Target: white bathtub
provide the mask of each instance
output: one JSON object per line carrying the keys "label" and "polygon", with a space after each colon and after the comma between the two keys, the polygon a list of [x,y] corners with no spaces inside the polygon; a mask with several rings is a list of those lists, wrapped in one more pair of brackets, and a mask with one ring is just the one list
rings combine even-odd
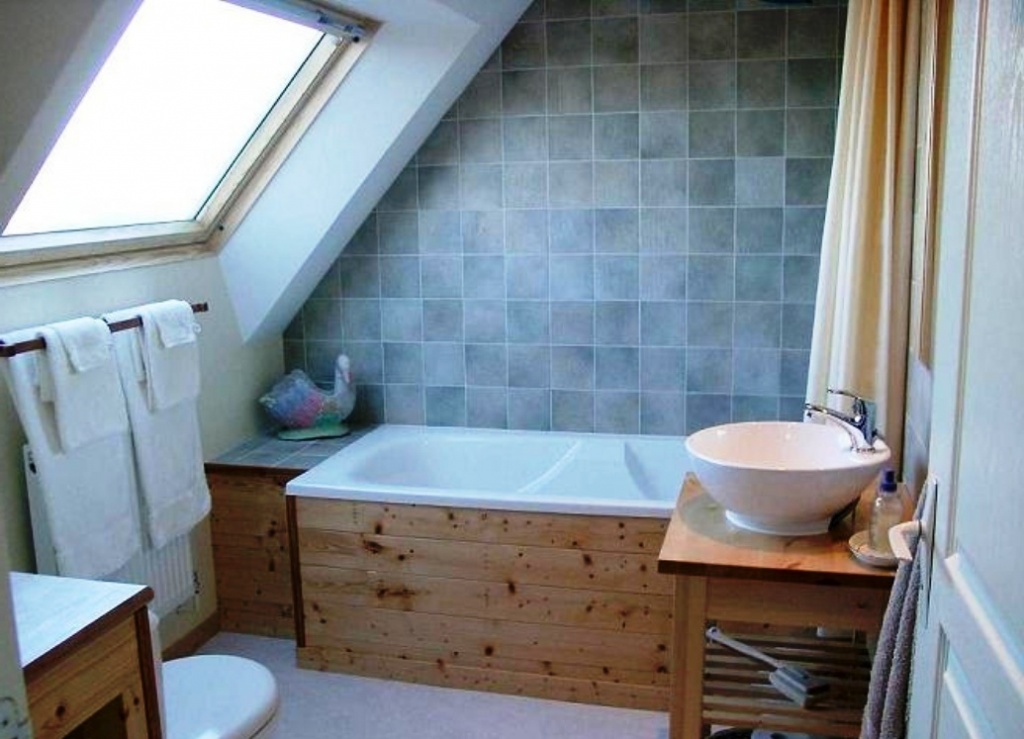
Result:
{"label": "white bathtub", "polygon": [[295,496],[507,510],[669,518],[689,463],[682,437],[591,434],[386,425],[376,429],[287,484],[287,494]]}

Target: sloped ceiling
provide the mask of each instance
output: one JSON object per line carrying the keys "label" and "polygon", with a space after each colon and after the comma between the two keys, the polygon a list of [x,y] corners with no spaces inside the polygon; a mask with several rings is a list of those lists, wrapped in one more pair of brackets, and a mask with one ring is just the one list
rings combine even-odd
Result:
{"label": "sloped ceiling", "polygon": [[[248,341],[279,335],[388,187],[529,4],[530,0],[345,0],[335,4],[382,22],[379,32],[218,255],[243,338]],[[67,120],[141,0],[5,0],[0,6],[0,121],[0,223],[7,221]]]}
{"label": "sloped ceiling", "polygon": [[381,21],[383,25],[362,57],[221,251],[220,260],[244,338],[251,339],[280,334],[326,272],[354,232],[528,5],[530,0],[350,0],[345,7]]}

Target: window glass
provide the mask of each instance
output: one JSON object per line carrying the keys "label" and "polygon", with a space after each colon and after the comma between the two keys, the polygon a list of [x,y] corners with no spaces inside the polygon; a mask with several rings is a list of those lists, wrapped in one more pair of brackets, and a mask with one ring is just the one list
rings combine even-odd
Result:
{"label": "window glass", "polygon": [[2,235],[16,235],[193,220],[264,118],[323,36],[317,31],[220,0],[145,0],[73,115]]}

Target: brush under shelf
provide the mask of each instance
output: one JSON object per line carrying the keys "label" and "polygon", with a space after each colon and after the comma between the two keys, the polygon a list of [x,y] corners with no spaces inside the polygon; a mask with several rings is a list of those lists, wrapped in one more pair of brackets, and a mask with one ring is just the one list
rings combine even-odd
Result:
{"label": "brush under shelf", "polygon": [[830,683],[829,695],[812,707],[802,708],[783,696],[770,684],[768,676],[773,669],[718,644],[708,644],[705,651],[702,711],[704,724],[748,727],[838,737],[859,737],[870,672],[870,660],[863,637],[856,640],[789,636],[730,634],[780,660],[799,666]]}

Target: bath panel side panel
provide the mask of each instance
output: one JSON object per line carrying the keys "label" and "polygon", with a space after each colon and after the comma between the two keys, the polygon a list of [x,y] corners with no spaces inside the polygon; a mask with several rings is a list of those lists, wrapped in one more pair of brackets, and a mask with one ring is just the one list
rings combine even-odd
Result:
{"label": "bath panel side panel", "polygon": [[211,493],[211,532],[221,628],[228,631],[291,638],[295,636],[290,548],[284,489],[289,473],[270,474],[221,472],[208,472],[207,477]]}

